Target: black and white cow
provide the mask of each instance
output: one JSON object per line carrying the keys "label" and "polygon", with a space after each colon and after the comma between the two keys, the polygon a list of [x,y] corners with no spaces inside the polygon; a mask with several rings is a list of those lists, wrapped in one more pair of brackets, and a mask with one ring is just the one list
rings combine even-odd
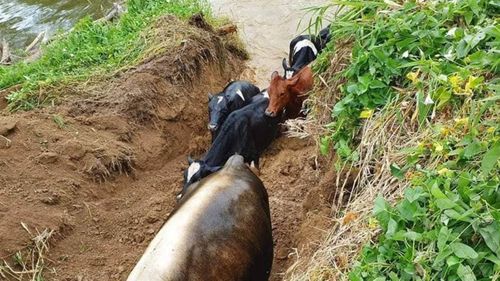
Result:
{"label": "black and white cow", "polygon": [[286,59],[284,58],[282,63],[285,73],[284,78],[289,79],[297,72],[307,65],[314,61],[320,52],[325,48],[326,44],[330,41],[331,37],[330,32],[330,25],[323,29],[319,32],[318,36],[312,35],[300,35],[293,39],[290,44],[289,57],[289,61],[290,65],[288,65]]}
{"label": "black and white cow", "polygon": [[264,114],[269,103],[269,97],[267,90],[254,97],[252,103],[242,108],[231,113],[223,124],[219,133],[208,151],[202,159],[194,161],[189,159],[189,166],[184,173],[184,186],[182,191],[176,198],[181,198],[191,184],[198,181],[212,173],[218,171],[227,160],[230,157],[236,153],[242,155],[247,163],[254,163],[258,169],[260,155],[272,142],[276,137],[278,133],[279,122],[282,120],[281,116],[275,117],[270,117]]}
{"label": "black and white cow", "polygon": [[250,171],[241,156],[236,155],[229,158],[221,170],[193,185],[171,213],[164,225],[149,245],[145,252],[128,277],[127,281],[244,281],[265,281],[269,279],[273,258],[273,240],[268,195],[262,181]]}
{"label": "black and white cow", "polygon": [[226,86],[223,91],[215,95],[209,94],[209,105],[208,103],[209,119],[208,128],[212,134],[212,141],[214,141],[218,134],[220,128],[230,113],[247,105],[250,103],[252,98],[260,92],[259,88],[247,81],[233,81]]}

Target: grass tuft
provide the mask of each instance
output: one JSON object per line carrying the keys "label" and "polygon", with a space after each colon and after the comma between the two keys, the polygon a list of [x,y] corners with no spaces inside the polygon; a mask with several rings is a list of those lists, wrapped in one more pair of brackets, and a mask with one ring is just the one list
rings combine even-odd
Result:
{"label": "grass tuft", "polygon": [[46,270],[45,259],[45,255],[49,249],[49,241],[54,234],[53,230],[46,229],[41,232],[34,230],[37,232],[32,232],[26,224],[21,223],[22,227],[31,237],[31,244],[24,249],[16,253],[13,257],[12,262],[0,261],[0,277],[10,280],[16,280],[20,281],[25,280],[32,280],[41,281],[45,280],[42,273]]}

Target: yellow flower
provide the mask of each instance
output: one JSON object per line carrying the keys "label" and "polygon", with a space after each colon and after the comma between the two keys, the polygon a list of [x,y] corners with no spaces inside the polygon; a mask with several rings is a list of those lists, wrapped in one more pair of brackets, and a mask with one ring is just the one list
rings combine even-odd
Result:
{"label": "yellow flower", "polygon": [[422,149],[426,147],[426,143],[424,142],[418,142],[417,147],[418,145],[418,148]]}
{"label": "yellow flower", "polygon": [[488,133],[494,133],[496,129],[495,127],[490,127],[486,130],[487,132]]}
{"label": "yellow flower", "polygon": [[458,118],[454,119],[456,126],[466,126],[468,124],[469,118],[467,117],[463,118]]}
{"label": "yellow flower", "polygon": [[434,146],[434,151],[438,152],[442,152],[443,150],[443,146],[439,143],[435,143],[433,144]]}
{"label": "yellow flower", "polygon": [[378,220],[376,218],[370,217],[368,222],[368,226],[370,229],[374,229],[378,228],[379,224]]}
{"label": "yellow flower", "polygon": [[368,119],[369,118],[373,115],[374,111],[373,109],[371,110],[367,110],[369,109],[365,110],[361,112],[359,117],[364,119]]}
{"label": "yellow flower", "polygon": [[482,77],[470,76],[469,77],[464,89],[466,94],[468,95],[472,95],[473,90],[477,88],[482,81],[483,80]]}
{"label": "yellow flower", "polygon": [[461,86],[463,82],[462,78],[460,76],[456,75],[449,77],[449,81],[452,87],[455,92],[460,92],[461,90]]}
{"label": "yellow flower", "polygon": [[406,75],[407,78],[412,81],[413,84],[416,84],[418,82],[419,70],[415,72],[411,72]]}
{"label": "yellow flower", "polygon": [[450,170],[446,168],[443,168],[439,170],[438,173],[438,174],[442,176],[443,175],[447,174]]}
{"label": "yellow flower", "polygon": [[451,130],[447,127],[443,127],[440,129],[440,133],[442,136],[446,136],[449,135],[450,131]]}

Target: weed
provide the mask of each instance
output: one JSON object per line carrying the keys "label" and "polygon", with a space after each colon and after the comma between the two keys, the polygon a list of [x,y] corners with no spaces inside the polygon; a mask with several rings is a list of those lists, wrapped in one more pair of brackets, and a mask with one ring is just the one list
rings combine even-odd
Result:
{"label": "weed", "polygon": [[405,167],[391,166],[393,176],[402,180],[406,178],[411,186],[405,189],[403,198],[392,207],[382,196],[376,199],[373,214],[382,231],[373,245],[366,246],[361,253],[360,261],[350,274],[350,280],[454,280],[498,280],[500,272],[500,205],[500,180],[496,169],[500,155],[500,142],[498,121],[500,109],[493,102],[475,101],[462,108],[469,117],[457,118],[433,125],[429,133],[417,146],[406,149],[404,153],[407,157]]}
{"label": "weed", "polygon": [[42,281],[44,280],[43,273],[46,268],[45,263],[45,255],[49,248],[48,243],[55,231],[46,229],[41,232],[37,231],[33,234],[26,224],[21,223],[22,226],[30,236],[32,241],[31,245],[18,252],[12,257],[13,263],[11,264],[5,261],[0,261],[0,277],[11,280],[31,280]]}
{"label": "weed", "polygon": [[66,126],[65,122],[62,116],[58,115],[54,115],[53,114],[52,119],[57,126],[61,129],[64,129]]}
{"label": "weed", "polygon": [[[322,139],[323,145],[335,148],[337,154],[346,159],[357,160],[357,154],[353,151],[363,119],[369,118],[374,111],[381,108],[403,88],[407,89],[406,94],[413,95],[418,102],[415,117],[422,125],[438,111],[448,105],[457,106],[473,94],[484,94],[483,83],[486,77],[498,73],[500,66],[498,55],[500,32],[497,19],[493,15],[499,8],[490,1],[427,1],[420,3],[405,0],[403,5],[390,5],[391,1],[334,1],[334,4],[340,4],[339,15],[331,24],[332,44],[330,50],[335,51],[335,43],[352,42],[350,63],[339,75],[330,79],[343,79],[347,81],[340,87],[341,97],[332,110],[331,115],[333,122],[329,124],[330,134]],[[327,51],[319,59],[315,69],[320,71],[328,68],[329,60],[325,58],[333,53]],[[489,85],[498,89],[498,81]],[[318,13],[324,13],[324,7],[318,9]]]}

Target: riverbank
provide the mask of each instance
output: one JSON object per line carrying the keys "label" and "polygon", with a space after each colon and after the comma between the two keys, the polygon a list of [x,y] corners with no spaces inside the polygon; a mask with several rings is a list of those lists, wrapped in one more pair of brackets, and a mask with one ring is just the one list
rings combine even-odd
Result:
{"label": "riverbank", "polygon": [[116,73],[128,69],[153,56],[159,51],[177,46],[177,41],[158,42],[152,32],[153,26],[159,15],[171,14],[183,19],[197,13],[203,13],[210,19],[210,10],[206,3],[195,0],[185,0],[165,3],[149,0],[127,1],[127,11],[114,23],[95,22],[89,18],[80,21],[71,32],[52,42],[42,48],[43,56],[34,62],[22,62],[8,66],[0,66],[0,89],[7,90],[10,110],[27,110],[52,103],[65,93],[64,86],[76,82],[110,77]]}
{"label": "riverbank", "polygon": [[335,222],[327,233],[317,252],[301,260],[290,272],[289,279],[294,281],[317,280],[500,280],[500,184],[498,174],[500,154],[500,126],[498,45],[500,33],[498,26],[498,5],[485,1],[378,1],[340,1],[342,11],[332,24],[333,38],[328,50],[316,60],[317,77],[321,77],[312,96],[313,108],[305,129],[312,136],[323,136],[318,139],[322,153],[331,160],[339,172],[334,180],[338,183],[332,195],[331,213]]}
{"label": "riverbank", "polygon": [[109,78],[96,80],[73,88],[74,92],[56,105],[25,112],[3,113],[0,117],[0,232],[0,276],[10,280],[25,279],[50,280],[123,280],[168,216],[175,203],[175,195],[180,189],[186,155],[198,155],[209,144],[209,135],[206,129],[206,105],[200,101],[206,99],[206,90],[215,91],[239,75],[243,69],[240,53],[198,16],[190,23],[170,15],[158,17],[152,26],[156,41],[177,44],[174,48],[160,48],[153,56],[133,69]]}
{"label": "riverbank", "polygon": [[[198,16],[192,18],[180,11],[180,17],[169,15],[154,16],[135,39],[143,42],[135,59],[126,56],[123,62],[107,55],[106,40],[98,41],[100,48],[86,52],[83,47],[79,49],[78,61],[69,59],[61,64],[52,64],[52,59],[42,57],[34,73],[29,72],[31,65],[13,65],[9,77],[19,78],[21,85],[1,91],[0,95],[16,95],[17,100],[10,100],[10,111],[5,103],[0,103],[0,234],[0,275],[8,280],[19,278],[44,278],[50,280],[123,280],[168,216],[175,203],[175,196],[182,184],[182,174],[187,155],[200,156],[209,145],[210,137],[206,128],[206,91],[219,92],[230,80],[255,78],[245,65],[246,52],[241,47],[237,35],[218,32],[219,21],[210,20],[215,26],[209,24]],[[312,139],[299,140],[282,137],[271,146],[261,160],[261,177],[269,193],[272,218],[275,256],[271,281],[283,280],[287,270],[305,250],[310,252],[330,222],[327,217],[329,199],[315,185],[329,191],[331,175],[324,176],[329,165],[316,158],[316,145]],[[87,21],[75,28],[76,34],[95,40],[94,29],[111,38],[113,48],[120,45],[109,31],[129,18],[125,15],[119,21],[106,27]],[[83,43],[86,39],[70,37],[61,40],[67,44]],[[102,60],[93,61],[84,55],[103,54]],[[26,77],[16,77],[16,68],[27,72]],[[83,70],[81,77],[75,70]]]}

